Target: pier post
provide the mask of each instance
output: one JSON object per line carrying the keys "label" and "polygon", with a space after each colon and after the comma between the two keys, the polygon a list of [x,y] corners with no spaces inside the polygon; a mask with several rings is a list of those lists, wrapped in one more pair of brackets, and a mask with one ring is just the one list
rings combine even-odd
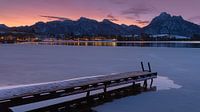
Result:
{"label": "pier post", "polygon": [[151,79],[151,82],[150,87],[152,87],[153,83],[153,79]]}
{"label": "pier post", "polygon": [[151,72],[151,66],[149,62],[148,63],[149,72]]}
{"label": "pier post", "polygon": [[141,62],[141,66],[143,72],[144,70],[145,72],[143,62]]}
{"label": "pier post", "polygon": [[88,98],[90,95],[90,91],[87,91],[86,97]]}
{"label": "pier post", "polygon": [[148,84],[147,85],[147,80],[145,80],[143,86],[145,88],[147,88]]}
{"label": "pier post", "polygon": [[135,82],[134,83],[133,81],[132,86],[135,86]]}
{"label": "pier post", "polygon": [[90,91],[87,91],[86,97],[87,105],[91,105],[92,98],[91,100],[90,96]]}
{"label": "pier post", "polygon": [[104,93],[108,92],[107,91],[107,84],[105,84],[104,89]]}
{"label": "pier post", "polygon": [[103,94],[103,100],[107,100],[108,96],[107,95],[107,83],[103,83],[106,84],[104,86],[104,90],[103,88],[104,94],[103,92],[104,96]]}

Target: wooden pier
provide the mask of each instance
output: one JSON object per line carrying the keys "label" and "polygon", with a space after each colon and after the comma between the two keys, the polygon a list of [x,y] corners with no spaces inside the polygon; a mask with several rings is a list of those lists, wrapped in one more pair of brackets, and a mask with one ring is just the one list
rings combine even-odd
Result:
{"label": "wooden pier", "polygon": [[[86,77],[79,78],[67,80],[44,83],[26,85],[14,86],[4,88],[0,88],[0,112],[12,112],[11,107],[34,103],[42,101],[45,101],[57,98],[60,98],[68,96],[82,93],[86,93],[86,95],[82,98],[73,101],[78,101],[77,103],[82,101],[86,99],[88,99],[86,105],[89,105],[97,96],[102,97],[111,97],[111,92],[115,91],[116,90],[108,91],[108,88],[120,86],[120,85],[131,84],[134,89],[137,88],[142,82],[144,88],[148,88],[148,80],[150,80],[149,88],[150,87],[151,87],[153,83],[153,79],[158,77],[157,76],[157,72],[152,72],[151,69],[149,62],[148,65],[149,70],[144,70],[143,62],[142,64],[141,62],[142,70],[143,71],[136,71],[123,73],[108,75],[102,75],[98,76]],[[91,92],[96,90],[103,90],[103,92],[99,94],[99,93],[95,95],[91,95]],[[41,112],[43,109],[39,108],[41,109],[29,110],[32,111],[36,111]],[[56,107],[56,105],[52,106],[48,106],[49,108]],[[67,111],[67,106],[65,102],[65,108]],[[44,109],[47,108],[48,107],[44,107]],[[52,112],[56,112],[55,110]],[[59,103],[57,106],[60,105]],[[62,106],[63,108],[63,103]]]}

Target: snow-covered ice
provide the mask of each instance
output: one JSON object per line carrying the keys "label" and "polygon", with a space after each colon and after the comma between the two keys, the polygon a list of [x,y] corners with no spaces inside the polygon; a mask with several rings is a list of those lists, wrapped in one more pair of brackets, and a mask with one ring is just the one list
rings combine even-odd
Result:
{"label": "snow-covered ice", "polygon": [[15,85],[47,82],[52,81],[56,81],[88,76],[100,75],[125,72],[136,70],[140,70],[140,61],[151,62],[153,71],[157,71],[159,76],[160,76],[154,84],[157,86],[158,90],[157,92],[146,93],[117,100],[95,108],[94,109],[100,112],[131,112],[132,110],[140,112],[153,111],[158,112],[162,111],[163,112],[186,112],[191,111],[196,112],[200,111],[199,107],[200,93],[199,86],[200,88],[200,73],[199,69],[200,63],[200,50],[193,48],[156,48],[152,47],[150,48],[146,47],[142,48],[138,47],[86,47],[64,46],[20,45],[0,45],[0,86],[3,87],[11,85]]}

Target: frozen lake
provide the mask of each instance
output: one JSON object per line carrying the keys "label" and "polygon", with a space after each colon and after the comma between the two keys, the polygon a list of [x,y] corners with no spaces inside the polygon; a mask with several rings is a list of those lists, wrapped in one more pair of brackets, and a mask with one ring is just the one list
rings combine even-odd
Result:
{"label": "frozen lake", "polygon": [[199,93],[200,95],[200,71],[198,70],[200,66],[200,48],[171,48],[149,47],[90,47],[70,46],[30,45],[0,45],[0,86],[3,87],[11,85],[27,84],[63,80],[74,78],[89,76],[110,74],[138,70],[140,70],[140,61],[151,62],[153,71],[157,71],[161,77],[159,77],[155,84],[160,89],[156,92],[145,93],[140,95],[127,97],[119,100],[99,106],[93,109],[99,112],[133,112],[131,111],[142,112],[151,111],[158,112],[190,112],[188,111],[196,112],[200,111],[199,105],[200,98]]}

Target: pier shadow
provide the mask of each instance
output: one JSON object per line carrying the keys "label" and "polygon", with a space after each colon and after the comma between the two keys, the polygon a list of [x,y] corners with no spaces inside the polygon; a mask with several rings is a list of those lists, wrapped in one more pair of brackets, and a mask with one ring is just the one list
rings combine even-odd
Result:
{"label": "pier shadow", "polygon": [[47,112],[45,111],[52,112],[98,112],[92,109],[92,108],[97,106],[102,105],[109,102],[113,102],[118,99],[121,99],[126,97],[138,95],[145,92],[150,92],[157,91],[157,89],[156,87],[152,87],[146,88],[142,86],[140,85],[142,84],[137,84],[133,86],[132,85],[130,86],[125,87],[109,91],[108,91],[105,93],[100,93],[86,97],[85,97],[78,99],[62,103],[50,106],[43,108],[41,108],[36,110],[28,111],[31,112]]}

